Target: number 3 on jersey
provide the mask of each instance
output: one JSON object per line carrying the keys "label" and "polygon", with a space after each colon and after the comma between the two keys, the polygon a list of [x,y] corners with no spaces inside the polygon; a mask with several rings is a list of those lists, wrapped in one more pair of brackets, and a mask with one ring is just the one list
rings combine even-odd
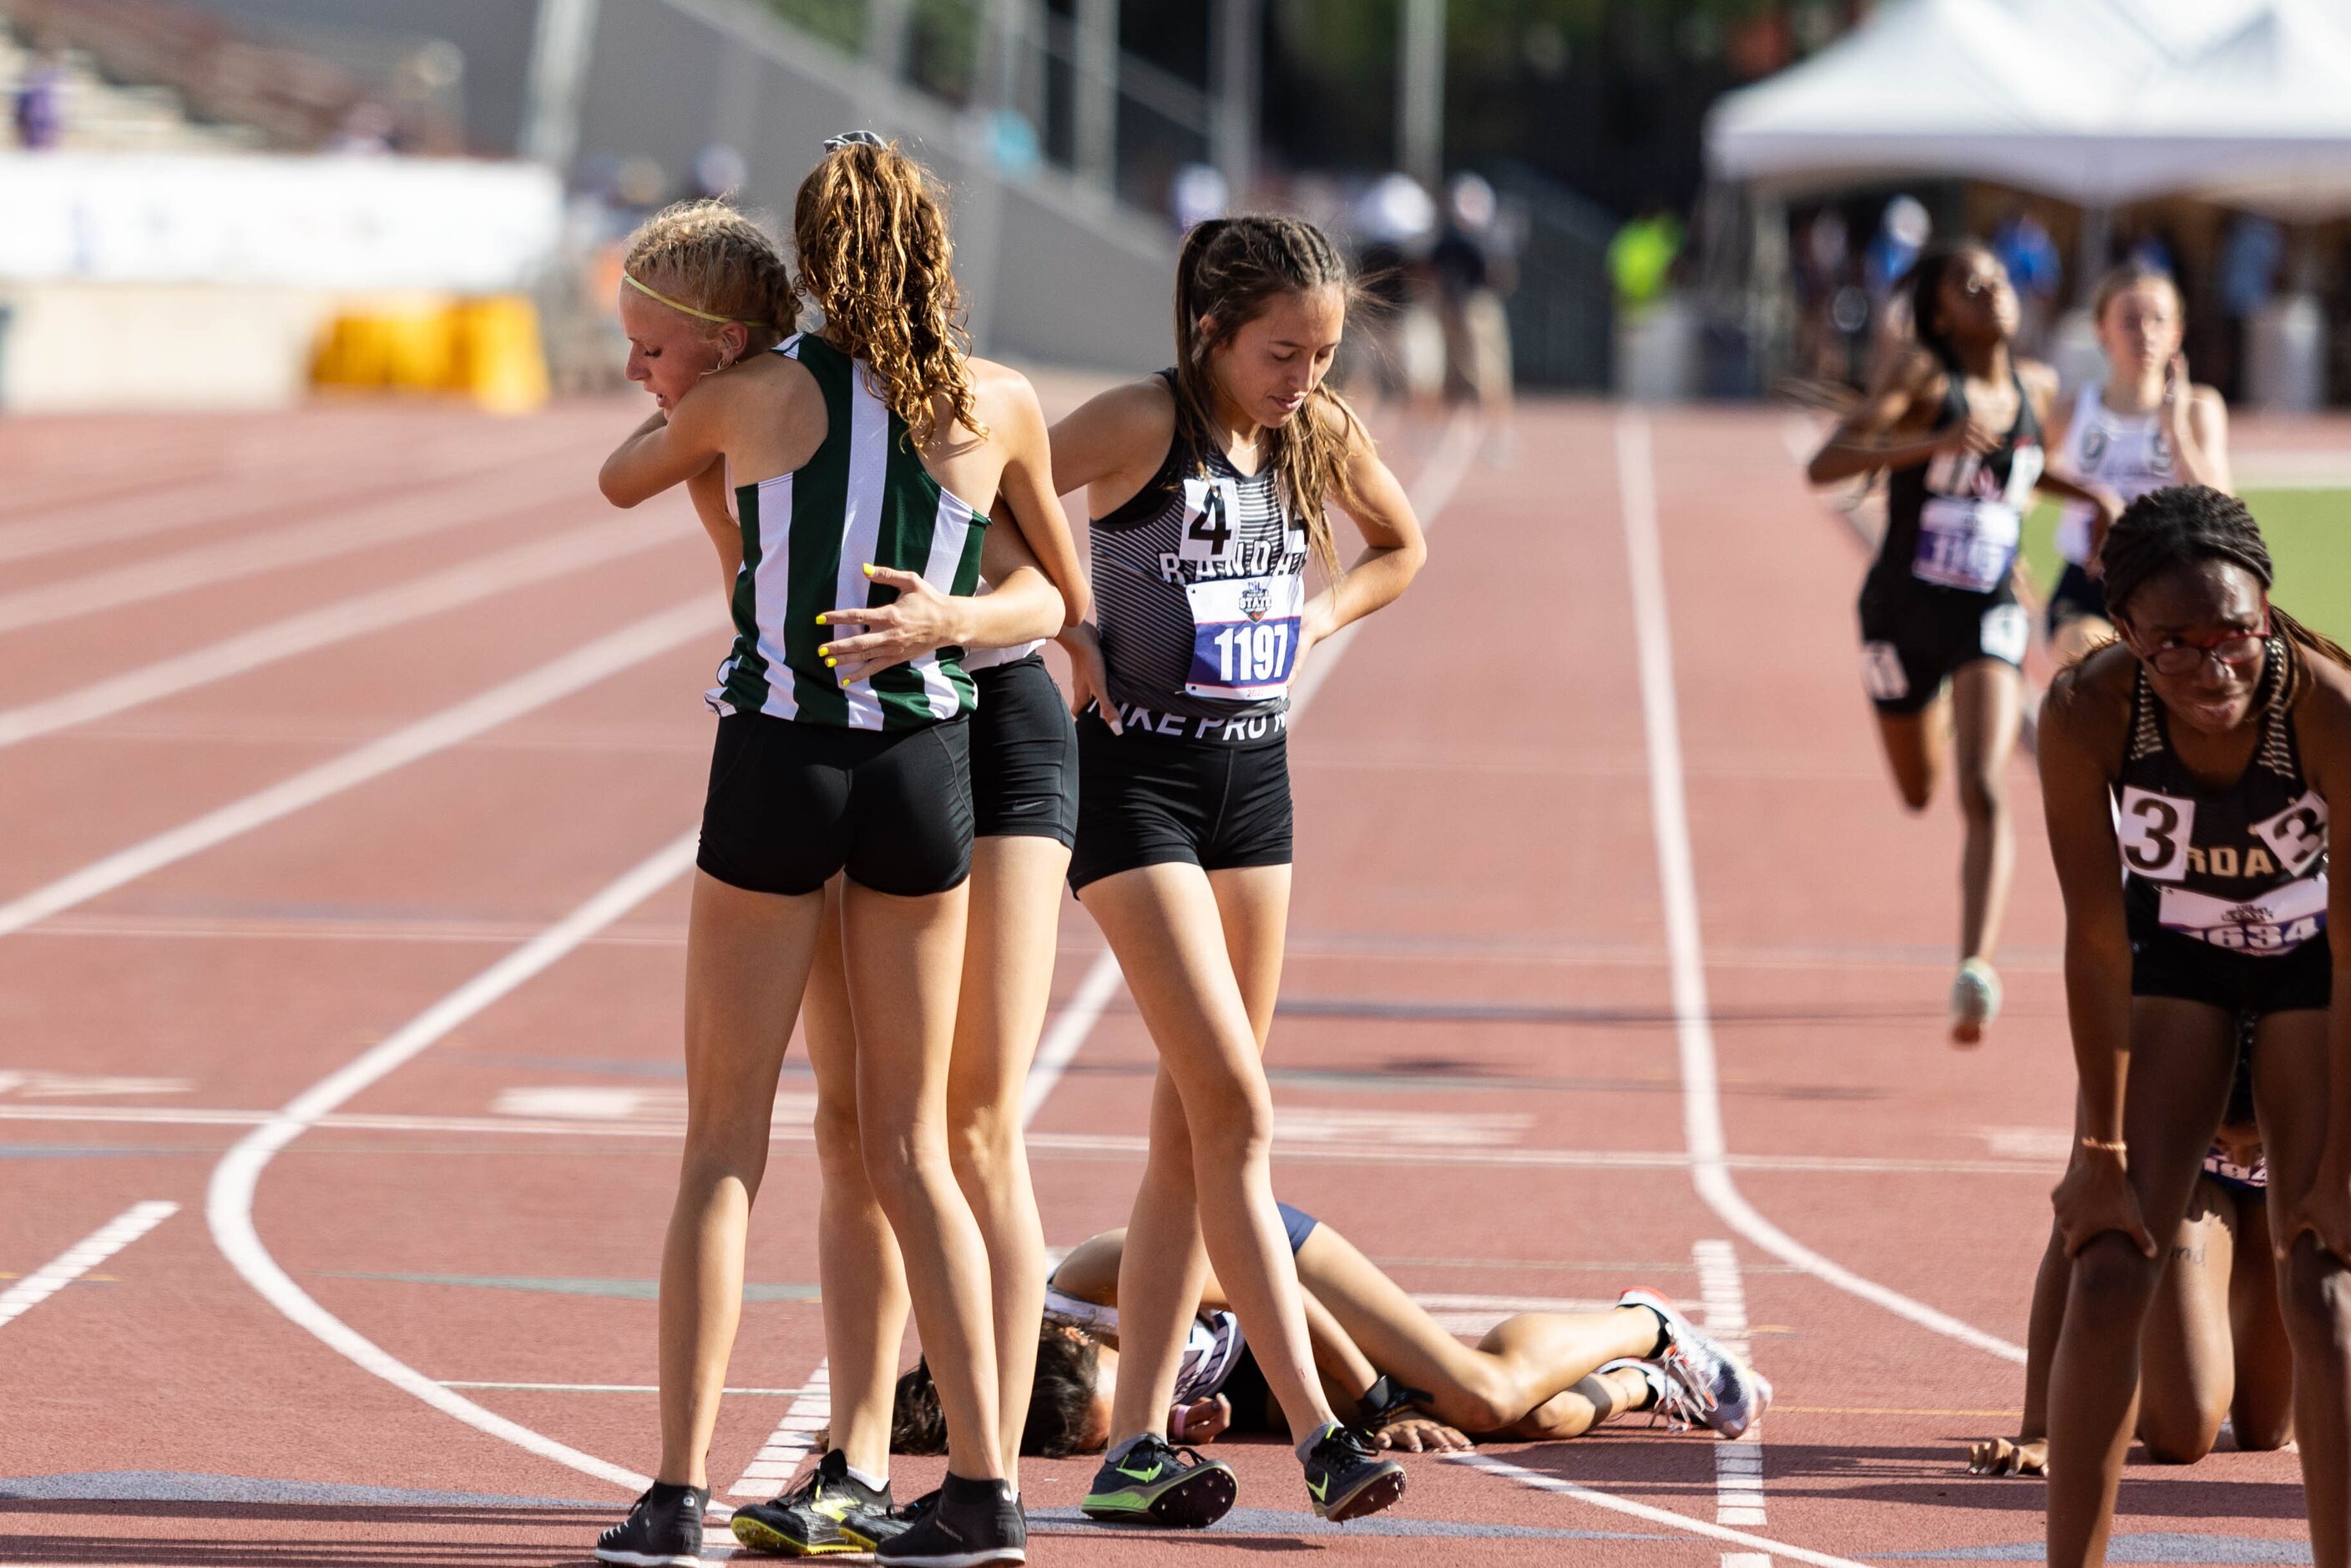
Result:
{"label": "number 3 on jersey", "polygon": [[1228,476],[1189,476],[1183,481],[1185,512],[1180,542],[1180,559],[1189,562],[1223,564],[1231,559],[1231,548],[1240,513],[1238,482]]}

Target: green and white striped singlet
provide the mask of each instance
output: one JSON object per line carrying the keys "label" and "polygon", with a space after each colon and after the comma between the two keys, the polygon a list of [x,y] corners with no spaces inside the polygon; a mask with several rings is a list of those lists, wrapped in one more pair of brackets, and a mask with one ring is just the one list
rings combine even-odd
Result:
{"label": "green and white striped singlet", "polygon": [[938,485],[911,446],[905,424],[874,392],[866,367],[813,334],[795,334],[774,350],[797,360],[813,375],[824,397],[829,421],[825,440],[811,459],[793,472],[736,488],[744,556],[731,599],[737,636],[707,701],[722,716],[741,712],[865,730],[904,730],[952,718],[975,707],[974,685],[961,665],[962,650],[948,647],[843,687],[816,650],[837,633],[815,617],[838,607],[889,604],[897,592],[864,577],[863,562],[917,573],[945,595],[969,595],[977,589],[987,517]]}

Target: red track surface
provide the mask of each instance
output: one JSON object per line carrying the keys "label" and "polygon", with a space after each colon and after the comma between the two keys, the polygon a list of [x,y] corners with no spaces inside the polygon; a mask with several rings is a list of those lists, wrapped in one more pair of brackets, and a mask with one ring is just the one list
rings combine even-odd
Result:
{"label": "red track surface", "polygon": [[[710,631],[605,679],[11,932],[0,917],[0,1269],[29,1275],[142,1199],[181,1209],[1,1331],[0,1561],[124,1564],[576,1563],[624,1490],[471,1427],[349,1361],[259,1295],[214,1245],[205,1198],[229,1145],[692,826],[709,733],[698,695],[722,646],[716,583],[697,528],[673,498],[674,540],[0,748],[0,902],[18,897],[704,592]],[[1767,1518],[1715,1539],[1717,1443],[1630,1424],[1574,1444],[1488,1450],[1516,1467],[1672,1516],[1639,1518],[1504,1474],[1417,1459],[1403,1506],[1343,1533],[1306,1530],[1291,1463],[1279,1446],[1231,1445],[1248,1509],[1233,1529],[1177,1542],[1044,1525],[1036,1560],[1144,1563],[1200,1552],[1311,1552],[1335,1562],[1713,1563],[1781,1544],[1851,1560],[2038,1557],[2040,1486],[1964,1477],[1961,1441],[2012,1427],[2022,1371],[1791,1267],[1729,1227],[1692,1186],[1627,560],[1616,410],[1552,403],[1522,410],[1511,463],[1475,462],[1441,519],[1422,581],[1334,666],[1293,742],[1301,832],[1286,1009],[1269,1056],[1285,1120],[1278,1181],[1423,1293],[1593,1301],[1640,1281],[1698,1299],[1693,1243],[1732,1242],[1759,1363],[1780,1392],[1761,1439]],[[2060,922],[2028,767],[2012,775],[2022,844],[2005,961],[2010,1013],[1980,1053],[1943,1044],[1958,834],[1949,805],[1912,821],[1894,806],[1853,674],[1854,543],[1799,487],[1773,415],[1691,412],[1651,419],[1694,874],[1731,1178],[1762,1216],[1831,1260],[2001,1339],[2019,1342],[2070,1096],[2055,960]],[[429,1380],[559,1386],[457,1390],[506,1419],[630,1470],[655,1449],[652,1278],[674,1163],[684,881],[678,880],[301,1134],[261,1172],[253,1218],[263,1249],[326,1312]],[[608,520],[590,476],[631,410],[599,404],[517,422],[345,405],[275,420],[68,420],[0,423],[0,596],[332,519],[474,507],[478,519],[332,553],[0,632],[0,711],[341,600]],[[1123,1219],[1139,1156],[1150,1044],[1118,995],[1037,1118],[1034,1157],[1050,1239],[1063,1245]],[[2293,1459],[2225,1453],[2188,1472],[2133,1468],[2116,1561],[2303,1562]],[[733,1381],[755,1391],[798,1389],[820,1360],[805,1069],[796,1051],[750,1260],[747,1308]],[[722,1497],[791,1402],[760,1391],[727,1402],[711,1460]],[[1090,1466],[1027,1466],[1031,1509],[1074,1505]],[[1067,998],[1100,946],[1071,904],[1056,992]],[[1434,433],[1394,430],[1389,444],[1409,478]],[[34,544],[79,519],[105,542]]]}

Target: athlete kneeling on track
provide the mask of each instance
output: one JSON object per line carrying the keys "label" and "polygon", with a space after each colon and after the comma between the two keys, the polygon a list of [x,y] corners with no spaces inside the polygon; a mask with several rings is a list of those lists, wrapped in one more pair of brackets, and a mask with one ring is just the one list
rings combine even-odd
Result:
{"label": "athlete kneeling on track", "polygon": [[2243,504],[2202,486],[2159,488],[2131,505],[2107,535],[2102,552],[2106,605],[2120,639],[2058,675],[2043,710],[2038,749],[2050,840],[2066,909],[2065,977],[2079,1090],[2079,1135],[2053,1207],[2072,1265],[2048,1394],[2048,1562],[2055,1568],[2103,1562],[2140,1380],[2142,1331],[2165,1268],[2154,1238],[2176,1231],[2228,1104],[2242,1017],[2252,1015],[2252,1100],[2269,1179],[2270,1229],[2279,1252],[2278,1301],[2294,1354],[2294,1411],[2315,1563],[2346,1568],[2351,1553],[2351,1144],[2338,1130],[2351,1071],[2351,1022],[2332,1009],[2340,957],[2327,937],[2346,895],[2327,876],[2328,826],[2336,796],[2351,804],[2351,655],[2270,602],[2273,564]]}
{"label": "athlete kneeling on track", "polygon": [[[2137,1435],[2151,1462],[2192,1464],[2212,1451],[2225,1419],[2241,1452],[2281,1448],[2292,1435],[2293,1359],[2280,1312],[2266,1201],[2266,1170],[2252,1104],[2250,1018],[2245,1021],[2231,1102],[2173,1242],[2142,1336]],[[1979,1475],[2045,1475],[2049,1371],[2063,1322],[2071,1267],[2062,1234],[2053,1228],[2036,1281],[2030,1322],[2024,1409],[2017,1437],[1983,1439],[1970,1445],[1969,1469]]]}
{"label": "athlete kneeling on track", "polygon": [[[1763,1415],[1772,1387],[1654,1291],[1627,1290],[1611,1312],[1516,1314],[1489,1330],[1475,1348],[1465,1345],[1331,1226],[1287,1204],[1279,1207],[1294,1251],[1316,1367],[1332,1408],[1360,1413],[1357,1425],[1377,1447],[1417,1452],[1468,1448],[1472,1436],[1525,1442],[1573,1438],[1617,1416],[1650,1410],[1679,1427],[1704,1426],[1734,1439]],[[1126,1232],[1098,1234],[1070,1251],[1051,1278],[1024,1450],[1050,1458],[1102,1450],[1109,1440],[1119,1374],[1118,1284]],[[1223,1432],[1281,1433],[1280,1406],[1212,1273],[1191,1328],[1167,1420],[1174,1442],[1204,1444]],[[937,1452],[943,1432],[926,1364],[899,1378],[892,1447],[903,1452]]]}
{"label": "athlete kneeling on track", "polygon": [[1889,474],[1886,532],[1859,598],[1865,687],[1876,710],[1881,739],[1903,801],[1915,812],[1929,805],[1942,769],[1948,731],[1965,825],[1959,969],[1950,995],[1951,1039],[1973,1045],[1999,1012],[2001,992],[1991,962],[2002,921],[2014,852],[2004,779],[2021,720],[2021,671],[2031,627],[2012,585],[2024,507],[2036,488],[2082,502],[2111,517],[2115,501],[2045,467],[2042,438],[2058,385],[2053,371],[2013,353],[2020,308],[2003,267],[1985,246],[1973,242],[1928,251],[1909,275],[1917,344],[1896,359],[1813,458],[1807,475],[1815,486],[1881,470]]}

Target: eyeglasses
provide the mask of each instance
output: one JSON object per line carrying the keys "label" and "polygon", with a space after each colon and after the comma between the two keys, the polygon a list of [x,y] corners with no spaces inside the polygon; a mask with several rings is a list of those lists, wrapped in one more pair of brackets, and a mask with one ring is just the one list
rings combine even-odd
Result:
{"label": "eyeglasses", "polygon": [[2250,631],[2230,632],[2201,642],[2174,637],[2151,649],[2144,648],[2132,637],[2131,648],[2157,673],[2177,676],[2199,673],[2208,659],[2232,666],[2250,666],[2260,662],[2270,630],[2270,613],[2265,601],[2260,624]]}
{"label": "eyeglasses", "polygon": [[830,153],[852,146],[860,146],[886,150],[887,143],[882,136],[873,131],[860,129],[827,137],[822,143],[823,152]]}

